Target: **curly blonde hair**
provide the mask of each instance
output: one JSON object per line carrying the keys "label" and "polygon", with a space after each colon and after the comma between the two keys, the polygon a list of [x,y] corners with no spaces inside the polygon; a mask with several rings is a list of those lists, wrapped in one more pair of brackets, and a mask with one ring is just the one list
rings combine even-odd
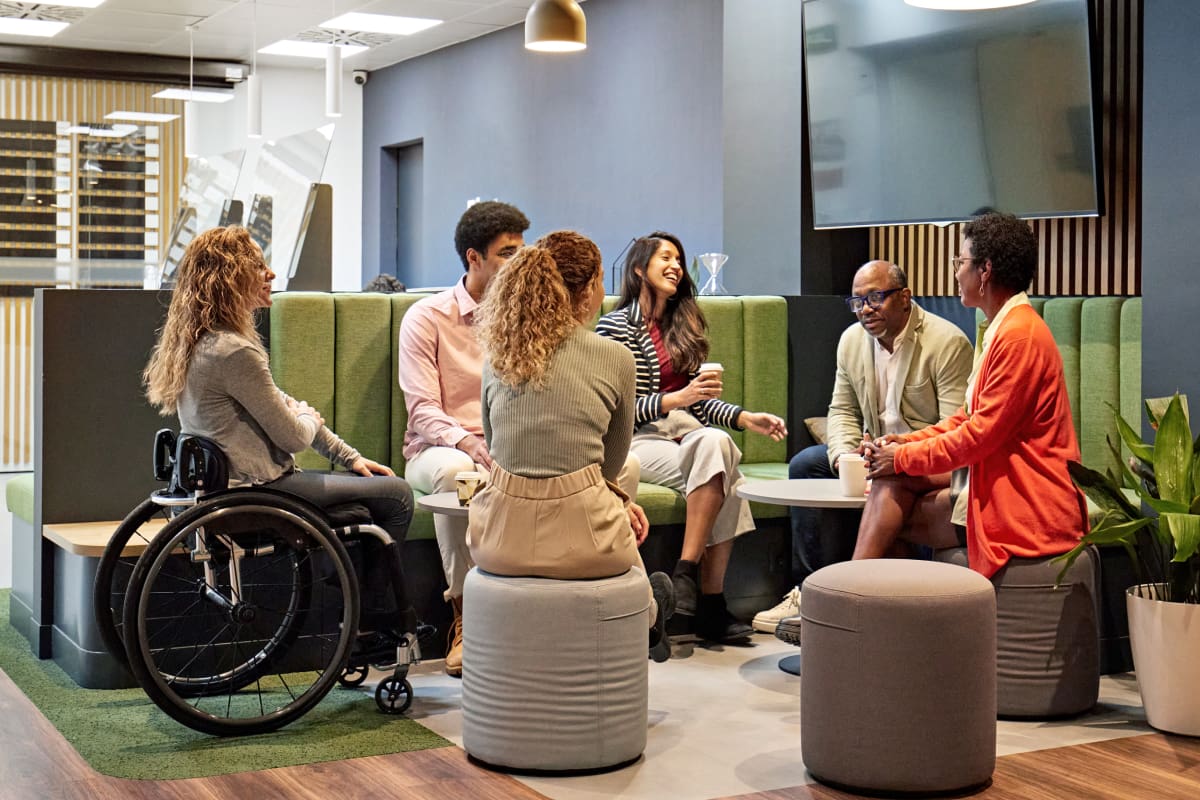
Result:
{"label": "curly blonde hair", "polygon": [[552,356],[558,347],[577,326],[602,269],[601,253],[593,241],[576,232],[564,230],[548,233],[532,245],[519,250],[492,280],[479,310],[478,335],[494,372],[504,384],[515,387],[526,383],[541,388]]}
{"label": "curly blonde hair", "polygon": [[258,293],[263,281],[262,271],[266,268],[261,251],[242,226],[212,228],[200,234],[189,244],[181,261],[166,320],[142,377],[148,400],[165,416],[176,413],[179,399],[184,388],[192,354],[197,343],[204,334],[217,330],[232,331],[261,349],[262,345],[255,328],[254,319]]}

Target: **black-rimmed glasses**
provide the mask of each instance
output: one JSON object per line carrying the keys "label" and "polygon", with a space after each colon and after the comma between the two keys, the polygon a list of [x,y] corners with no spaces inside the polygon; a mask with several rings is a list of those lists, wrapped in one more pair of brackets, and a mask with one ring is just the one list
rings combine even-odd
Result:
{"label": "black-rimmed glasses", "polygon": [[891,294],[902,291],[902,288],[894,288],[886,290],[878,290],[869,292],[865,295],[860,296],[856,295],[846,296],[844,300],[846,304],[852,312],[857,313],[862,310],[865,305],[869,305],[872,309],[879,308]]}

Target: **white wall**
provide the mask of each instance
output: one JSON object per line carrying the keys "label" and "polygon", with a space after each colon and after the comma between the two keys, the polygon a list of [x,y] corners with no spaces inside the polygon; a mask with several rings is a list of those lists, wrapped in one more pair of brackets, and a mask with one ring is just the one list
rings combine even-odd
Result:
{"label": "white wall", "polygon": [[238,85],[235,100],[221,104],[199,104],[200,133],[197,148],[200,155],[218,154],[239,148],[247,150],[236,194],[248,212],[253,191],[252,178],[259,151],[264,141],[310,130],[334,122],[335,129],[322,181],[333,186],[333,268],[332,285],[334,290],[359,290],[362,285],[362,88],[353,82],[348,67],[343,74],[342,116],[333,120],[324,116],[324,68],[308,69],[276,68],[261,66],[263,139],[249,139],[246,135],[246,84]]}

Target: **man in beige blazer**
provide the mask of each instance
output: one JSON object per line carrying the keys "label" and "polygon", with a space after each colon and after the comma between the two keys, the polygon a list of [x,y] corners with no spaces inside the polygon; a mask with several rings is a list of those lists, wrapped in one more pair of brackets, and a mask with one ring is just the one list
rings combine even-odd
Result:
{"label": "man in beige blazer", "polygon": [[[838,459],[846,453],[861,453],[864,439],[890,433],[904,433],[930,426],[961,407],[974,356],[970,342],[957,326],[920,308],[912,299],[904,269],[885,261],[870,261],[856,272],[847,304],[859,320],[844,332],[838,344],[836,378],[827,418],[827,443],[808,447],[793,457],[788,468],[790,478],[836,478]],[[851,556],[856,528],[847,531],[846,514],[805,508],[792,508],[793,556],[805,573]],[[754,618],[754,628],[773,633],[779,620],[799,614],[799,587],[794,588],[777,607],[762,612]]]}

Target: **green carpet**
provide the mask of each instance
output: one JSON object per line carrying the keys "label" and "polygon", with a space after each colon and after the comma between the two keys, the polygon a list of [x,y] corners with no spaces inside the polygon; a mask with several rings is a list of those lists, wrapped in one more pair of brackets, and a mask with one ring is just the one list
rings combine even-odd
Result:
{"label": "green carpet", "polygon": [[448,746],[452,743],[406,717],[383,714],[377,708],[371,693],[335,687],[315,708],[299,720],[275,732],[254,736],[221,739],[196,732],[172,720],[151,703],[140,689],[89,690],[78,687],[53,661],[36,659],[25,640],[9,623],[9,590],[0,590],[0,667],[96,771],[119,778],[163,780],[199,777]]}

